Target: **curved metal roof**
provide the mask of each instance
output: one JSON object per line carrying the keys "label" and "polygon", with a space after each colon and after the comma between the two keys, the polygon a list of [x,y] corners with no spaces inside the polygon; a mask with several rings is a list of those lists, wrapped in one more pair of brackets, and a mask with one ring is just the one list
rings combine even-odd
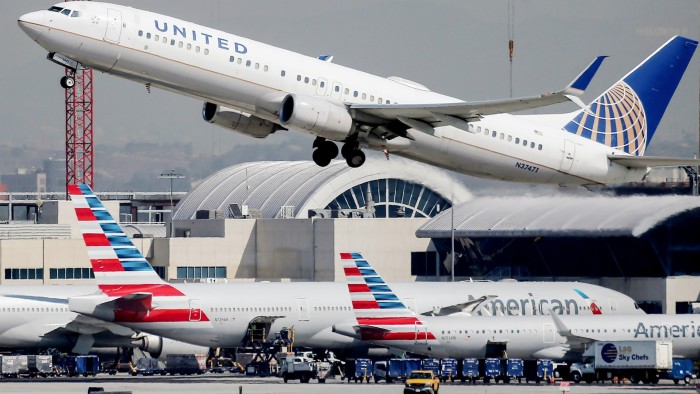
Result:
{"label": "curved metal roof", "polygon": [[153,238],[164,238],[166,235],[166,226],[163,224],[123,224],[122,227],[126,235],[130,238],[134,238],[135,235],[142,237]]}
{"label": "curved metal roof", "polygon": [[416,235],[421,238],[446,238],[451,236],[452,209],[454,209],[455,237],[504,237],[557,236],[628,236],[639,237],[663,221],[687,211],[700,209],[700,198],[690,196],[574,197],[558,197],[478,198],[445,211],[430,220],[418,229]]}
{"label": "curved metal roof", "polygon": [[388,161],[369,158],[362,167],[353,169],[348,167],[345,161],[334,161],[326,167],[319,167],[312,161],[267,161],[238,164],[218,171],[206,179],[177,204],[174,220],[195,220],[197,211],[204,210],[227,211],[230,203],[247,204],[249,208],[259,210],[262,218],[275,218],[280,217],[281,206],[294,206],[294,217],[307,218],[309,209],[322,209],[337,197],[353,187],[369,181],[381,179],[400,179],[422,185],[440,195],[448,201],[463,202],[470,199],[471,195],[463,184],[443,171],[430,166],[395,157]]}

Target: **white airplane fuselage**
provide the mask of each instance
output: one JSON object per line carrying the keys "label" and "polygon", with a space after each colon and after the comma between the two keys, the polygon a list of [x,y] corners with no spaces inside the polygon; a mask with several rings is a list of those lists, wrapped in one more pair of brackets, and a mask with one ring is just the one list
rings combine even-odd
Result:
{"label": "white airplane fuselage", "polygon": [[[515,319],[508,317],[473,317],[469,318],[457,317],[420,317],[424,325],[417,326],[416,340],[401,340],[377,341],[373,343],[414,353],[437,357],[473,358],[502,357],[528,359],[548,358],[557,361],[579,361],[584,350],[594,341],[673,341],[673,356],[695,359],[700,358],[700,317],[690,314],[681,315],[650,314],[631,316],[610,315],[604,316],[560,316],[568,331],[562,335],[558,330],[552,318],[547,316],[528,316]],[[503,345],[503,354],[488,354],[488,346]],[[430,332],[436,337],[435,341],[426,340],[425,332]],[[580,338],[586,338],[587,345],[582,344]],[[568,337],[580,337],[572,340]]]}
{"label": "white airplane fuselage", "polygon": [[[139,331],[201,346],[216,347],[235,347],[243,345],[251,322],[270,323],[264,334],[268,339],[274,339],[275,334],[286,328],[293,328],[295,345],[315,348],[348,349],[366,345],[359,341],[333,331],[333,326],[339,323],[355,321],[346,284],[342,282],[280,283],[189,284],[169,284],[187,297],[153,297],[153,311],[138,319],[88,314]],[[411,282],[394,284],[397,293],[411,309],[420,314],[487,296],[491,296],[474,314],[496,317],[500,315],[515,316],[549,314],[550,310],[562,315],[577,315],[594,314],[593,309],[600,309],[601,314],[644,314],[628,296],[602,287],[583,283],[565,282],[509,282]],[[165,313],[182,313],[186,316],[181,320],[158,321],[158,311]],[[39,296],[40,287],[28,286],[21,291]],[[71,300],[70,309],[75,310]]]}
{"label": "white airplane fuselage", "polygon": [[[384,78],[167,16],[117,5],[92,2],[67,2],[59,6],[80,11],[79,17],[71,17],[58,12],[40,11],[22,16],[20,26],[39,44],[51,53],[58,53],[94,69],[253,115],[270,123],[280,124],[280,104],[289,93],[314,98],[344,108],[354,104],[422,104],[456,102],[461,100],[429,91],[417,84]],[[607,155],[616,153],[614,149],[562,130],[562,126],[573,116],[519,116],[503,114],[486,116],[470,125],[472,132],[450,126],[435,127],[433,134],[408,128],[406,137],[385,140],[360,133],[359,142],[365,147],[381,150],[473,176],[520,182],[566,184],[603,184],[639,181],[648,173],[645,169],[627,168],[609,161]],[[347,133],[307,131],[335,142],[345,140]]]}

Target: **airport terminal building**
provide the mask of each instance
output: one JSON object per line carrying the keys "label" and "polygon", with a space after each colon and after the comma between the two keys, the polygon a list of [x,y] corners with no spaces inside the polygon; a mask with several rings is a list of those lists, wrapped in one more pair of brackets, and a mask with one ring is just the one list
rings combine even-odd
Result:
{"label": "airport terminal building", "polygon": [[[312,162],[257,162],[235,165],[211,175],[179,201],[172,221],[164,224],[124,223],[124,229],[164,279],[176,281],[344,281],[338,254],[349,251],[362,253],[388,281],[448,281],[454,279],[578,280],[602,285],[629,294],[649,312],[689,313],[700,298],[700,234],[692,230],[700,218],[700,200],[696,197],[605,197],[473,197],[465,186],[442,170],[393,157],[390,161],[370,160],[359,169],[351,169],[341,161],[320,168]],[[0,284],[85,284],[92,280],[92,273],[70,201],[43,201],[37,223],[13,222],[0,225]],[[105,201],[114,218],[122,211],[132,209],[130,201]]]}

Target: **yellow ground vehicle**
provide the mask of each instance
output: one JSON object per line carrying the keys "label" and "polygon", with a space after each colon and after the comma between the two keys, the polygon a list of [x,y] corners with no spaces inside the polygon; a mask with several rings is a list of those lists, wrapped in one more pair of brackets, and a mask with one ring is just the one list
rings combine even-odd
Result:
{"label": "yellow ground vehicle", "polygon": [[413,370],[405,381],[404,394],[421,393],[437,394],[439,389],[440,381],[438,377],[431,371],[425,370]]}

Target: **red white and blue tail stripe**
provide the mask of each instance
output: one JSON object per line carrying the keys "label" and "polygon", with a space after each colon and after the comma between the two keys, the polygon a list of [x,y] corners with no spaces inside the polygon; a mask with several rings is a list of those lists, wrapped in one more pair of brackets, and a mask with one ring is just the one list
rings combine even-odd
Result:
{"label": "red white and blue tail stripe", "polygon": [[[137,248],[133,244],[128,237],[88,186],[82,185],[68,185],[68,192],[72,200],[89,257],[98,285],[106,294],[118,296],[131,293],[128,288],[132,286],[143,286],[158,287],[162,285],[170,286],[160,278]],[[178,291],[172,287],[169,291]]]}
{"label": "red white and blue tail stripe", "polygon": [[403,340],[416,341],[435,340],[434,335],[428,331],[421,320],[402,302],[368,262],[358,253],[340,253],[342,264],[347,281],[353,308],[358,324],[359,332],[363,340],[376,341],[390,341]]}
{"label": "red white and blue tail stripe", "polygon": [[[89,257],[99,289],[110,299],[118,299],[113,306],[113,321],[117,322],[141,324],[187,322],[204,322],[209,320],[200,308],[189,306],[190,300],[178,289],[161,279],[106,209],[99,199],[87,185],[68,185],[68,192],[72,200]],[[155,307],[156,302],[160,307]]]}

